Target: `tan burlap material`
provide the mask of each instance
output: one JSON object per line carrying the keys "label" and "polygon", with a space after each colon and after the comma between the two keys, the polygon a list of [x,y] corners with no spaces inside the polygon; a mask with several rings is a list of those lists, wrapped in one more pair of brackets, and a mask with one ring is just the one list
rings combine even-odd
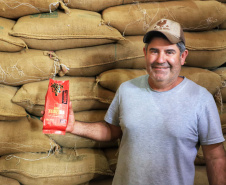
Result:
{"label": "tan burlap material", "polygon": [[217,1],[169,1],[167,2],[141,3],[130,5],[117,6],[108,8],[103,11],[103,17],[104,21],[120,31],[124,35],[144,35],[149,26],[157,21],[162,18],[167,18],[179,22],[185,31],[203,31],[212,29],[220,25],[225,20],[226,14],[226,7],[221,3]]}
{"label": "tan burlap material", "polygon": [[19,37],[23,39],[29,47],[34,49],[49,50],[56,50],[73,48],[97,45],[115,42],[115,41],[124,39],[118,30],[103,23],[101,16],[101,14],[94,12],[76,9],[71,9],[70,14],[66,14],[60,11],[56,11],[52,13],[42,14],[38,14],[21,17],[14,26],[13,31],[9,34]]}
{"label": "tan burlap material", "polygon": [[40,13],[43,12],[48,12],[56,10],[59,6],[60,2],[59,0],[40,0],[36,1],[24,0],[11,0],[7,1],[0,1],[0,16],[2,17],[14,19],[27,15]]}
{"label": "tan burlap material", "polygon": [[29,50],[24,50],[20,52],[8,53],[10,52],[0,52],[0,59],[1,57],[0,64],[1,69],[0,76],[0,83],[12,86],[17,86],[32,82],[34,82],[44,80],[51,78],[56,74],[59,72],[60,68],[59,62],[52,59],[49,56],[45,55],[43,51],[39,50],[27,49]]}
{"label": "tan burlap material", "polygon": [[114,175],[110,169],[106,158],[102,150],[86,149],[79,149],[75,150],[66,148],[58,153],[48,155],[47,153],[19,153],[12,156],[4,156],[0,158],[0,174],[17,180],[24,185],[73,185],[85,183],[96,177],[100,175]]}
{"label": "tan burlap material", "polygon": [[[14,37],[9,35],[9,33],[12,29],[16,22],[16,21],[8,19],[7,19],[0,17],[0,51],[9,52],[14,52],[19,51],[26,47],[27,47],[25,43],[22,39]],[[1,1],[0,3],[1,5]]]}
{"label": "tan burlap material", "polygon": [[[72,106],[74,111],[80,111],[98,109],[107,109],[112,100],[114,93],[110,91],[105,89],[97,84],[94,77],[56,77],[55,80],[69,80],[69,91],[70,101],[72,102]],[[45,98],[49,82],[49,80],[45,80],[40,82],[35,82],[23,85],[17,92],[15,96],[13,97],[12,101],[17,104],[25,108],[30,114],[38,116],[42,116],[41,114],[41,110],[44,110]]]}
{"label": "tan burlap material", "polygon": [[16,153],[25,152],[48,152],[48,151],[56,149],[60,147],[52,140],[47,136],[42,133],[42,123],[39,119],[35,118],[25,117],[19,120],[15,121],[0,121],[0,156],[4,155],[8,155]]}
{"label": "tan burlap material", "polygon": [[13,87],[12,87],[0,84],[0,104],[0,120],[17,120],[21,118],[26,116],[27,114],[24,108],[16,104],[11,101],[14,96],[16,93],[18,89],[19,88]]}

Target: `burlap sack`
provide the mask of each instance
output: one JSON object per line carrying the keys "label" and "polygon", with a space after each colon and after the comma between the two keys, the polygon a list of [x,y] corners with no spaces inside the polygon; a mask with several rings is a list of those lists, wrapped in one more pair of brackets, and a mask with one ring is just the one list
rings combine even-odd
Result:
{"label": "burlap sack", "polygon": [[0,104],[0,120],[17,120],[21,118],[26,116],[27,114],[24,108],[16,104],[11,101],[14,96],[16,93],[18,89],[19,88],[7,86],[6,85],[2,85],[0,84]]}
{"label": "burlap sack", "polygon": [[0,52],[0,59],[1,57],[0,64],[0,83],[12,86],[17,86],[28,83],[33,82],[44,80],[51,78],[56,74],[58,73],[60,69],[60,65],[58,61],[55,61],[48,56],[45,55],[45,52],[38,50],[28,49],[30,50],[24,50],[20,52],[11,53],[7,52]]}
{"label": "burlap sack", "polygon": [[109,165],[110,169],[114,172],[115,172],[118,159],[118,153],[119,149],[117,148],[105,148],[107,149],[103,149],[103,151],[105,155],[107,158]]}
{"label": "burlap sack", "polygon": [[92,180],[86,185],[112,185],[113,179],[113,177],[106,177],[108,178],[96,179]]}
{"label": "burlap sack", "polygon": [[[101,142],[86,138],[75,135],[74,134],[66,133],[65,135],[61,135],[51,134],[48,136],[58,143],[61,146],[69,148],[105,148],[114,147],[118,146],[118,142],[116,141],[105,142]],[[85,122],[89,122],[89,123],[93,122],[97,122],[104,121],[104,117],[106,113],[106,110],[92,110],[90,111],[86,111],[76,112],[74,113],[75,117],[75,120]]]}
{"label": "burlap sack", "polygon": [[[219,28],[222,29],[226,29],[226,21],[223,22],[223,23],[219,25]],[[225,6],[226,6],[226,5],[225,4]]]}
{"label": "burlap sack", "polygon": [[226,103],[223,103],[223,110],[219,113],[220,115],[221,125],[223,125],[221,126],[226,125]]}
{"label": "burlap sack", "polygon": [[36,1],[26,0],[7,0],[9,1],[3,0],[5,1],[0,1],[0,16],[3,17],[15,19],[23,16],[38,13],[45,12],[49,12],[53,11],[57,9],[59,5],[59,0],[40,0]]}
{"label": "burlap sack", "polygon": [[195,174],[194,185],[207,185],[209,184],[207,175],[206,170],[206,166],[200,166],[196,165],[195,168]]}
{"label": "burlap sack", "polygon": [[0,179],[1,185],[20,185],[20,183],[14,179],[5,177],[4,176],[0,176]]}
{"label": "burlap sack", "polygon": [[[222,126],[222,130],[223,134],[226,134],[226,126],[225,122]],[[226,149],[226,148],[225,147],[225,149]]]}
{"label": "burlap sack", "polygon": [[10,34],[14,36],[21,37],[26,43],[29,47],[34,49],[49,50],[56,50],[73,48],[97,45],[114,42],[118,40],[122,40],[124,39],[119,32],[115,29],[109,26],[101,23],[103,22],[100,14],[95,12],[88,11],[76,9],[71,9],[70,14],[66,14],[60,11],[56,11],[52,13],[39,14],[28,16],[21,17],[14,26],[13,30]]}
{"label": "burlap sack", "polygon": [[39,119],[35,118],[30,118],[24,117],[19,120],[15,121],[0,121],[0,156],[5,155],[23,152],[47,152],[54,149],[59,147],[56,143],[47,136],[42,133],[42,123]]}
{"label": "burlap sack", "polygon": [[[55,80],[69,80],[69,91],[70,101],[72,102],[72,106],[74,111],[82,111],[96,109],[107,109],[111,101],[114,96],[114,93],[103,88],[96,83],[94,77],[56,77]],[[23,107],[31,114],[37,116],[41,116],[41,110],[44,110],[45,98],[46,93],[48,88],[49,80],[45,80],[40,82],[35,82],[23,85],[17,92],[15,96],[13,97],[12,101],[17,104]]]}
{"label": "burlap sack", "polygon": [[205,68],[211,69],[216,68],[220,66],[226,62],[226,30],[214,30],[216,31],[196,32],[185,32],[186,43],[186,47],[189,51],[189,53],[186,59],[186,61],[185,65],[187,66]]}
{"label": "burlap sack", "polygon": [[115,69],[107,71],[106,71],[102,73],[98,76],[96,78],[97,84],[98,82],[101,86],[114,92],[116,92],[119,86],[124,82],[140,76],[147,74],[146,70],[144,69],[141,70],[137,69]]}
{"label": "burlap sack", "polygon": [[[98,76],[96,77],[96,81],[103,87],[112,91],[116,92],[116,91],[120,85],[122,83],[128,80],[147,74],[146,70],[125,69],[113,69],[115,70],[110,70],[102,73]],[[220,76],[215,73],[205,69],[189,67],[182,67],[182,69],[180,73],[180,75],[184,76],[202,86],[206,88],[210,93],[214,94],[220,89],[221,85],[221,81]]]}
{"label": "burlap sack", "polygon": [[60,135],[52,134],[48,136],[55,141],[58,144],[63,147],[69,148],[73,148],[77,149],[82,148],[104,148],[117,147],[119,142],[115,141],[101,142],[86,138],[75,135],[73,134],[67,133],[64,135]]}
{"label": "burlap sack", "polygon": [[75,119],[75,120],[85,122],[95,122],[104,121],[105,113],[106,115],[106,110],[89,110],[91,111],[86,111],[76,112],[74,113]]}
{"label": "burlap sack", "polygon": [[146,31],[150,25],[162,18],[172,19],[180,23],[185,31],[203,31],[212,29],[216,27],[222,23],[225,19],[226,15],[226,8],[223,4],[216,1],[168,1],[170,2],[150,3],[144,3],[129,5],[118,6],[105,9],[102,14],[104,21],[120,31],[124,35],[143,35]]}
{"label": "burlap sack", "polygon": [[120,41],[115,44],[110,44],[90,47],[80,48],[65,50],[61,50],[55,52],[61,62],[69,68],[67,75],[72,76],[95,76],[105,71],[115,68],[137,68],[135,69],[145,68],[143,49],[144,45],[142,40],[142,36],[129,36],[124,38],[127,40]]}
{"label": "burlap sack", "polygon": [[[13,27],[16,22],[12,20],[7,19],[0,17],[0,51],[9,52],[14,52],[19,51],[26,47],[26,45],[24,41],[22,39],[10,36],[9,33]],[[0,3],[1,5],[1,1]]]}
{"label": "burlap sack", "polygon": [[193,81],[199,85],[202,86],[207,89],[210,93],[214,95],[218,92],[222,85],[220,76],[213,72],[206,69],[197,68],[193,67],[187,67],[183,66],[181,71],[180,74],[182,76],[184,76],[189,79]]}
{"label": "burlap sack", "polygon": [[98,176],[103,175],[114,175],[110,169],[106,158],[101,150],[87,149],[79,149],[75,150],[69,149],[65,149],[61,152],[48,155],[47,153],[19,153],[12,157],[8,156],[4,156],[0,158],[0,174],[17,180],[24,185],[75,185],[85,183],[93,179]]}
{"label": "burlap sack", "polygon": [[[109,7],[116,6],[124,4],[128,4],[140,2],[153,2],[156,0],[135,0],[137,1],[131,0],[113,0],[115,1],[109,0],[88,0],[90,1],[84,0],[63,0],[63,1],[69,8],[76,9],[82,9],[87,10],[94,11],[98,12],[105,9]],[[157,0],[160,1],[168,1],[166,0]]]}

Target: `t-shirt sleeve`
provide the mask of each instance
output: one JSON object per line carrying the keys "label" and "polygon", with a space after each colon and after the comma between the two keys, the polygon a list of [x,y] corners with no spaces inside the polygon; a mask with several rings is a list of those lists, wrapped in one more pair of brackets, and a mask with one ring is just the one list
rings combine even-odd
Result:
{"label": "t-shirt sleeve", "polygon": [[205,98],[202,102],[201,109],[200,107],[200,112],[198,121],[198,125],[199,139],[201,145],[207,145],[219,143],[224,141],[225,140],[223,136],[221,124],[219,115],[217,107],[213,97],[212,94],[208,93],[206,95],[205,93]]}
{"label": "t-shirt sleeve", "polygon": [[104,119],[106,122],[114,125],[119,126],[119,89],[118,89],[113,100],[110,105]]}

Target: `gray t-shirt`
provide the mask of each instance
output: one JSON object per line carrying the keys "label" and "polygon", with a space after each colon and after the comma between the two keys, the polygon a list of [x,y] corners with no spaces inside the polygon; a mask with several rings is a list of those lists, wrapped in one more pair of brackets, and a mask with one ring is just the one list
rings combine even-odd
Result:
{"label": "gray t-shirt", "polygon": [[116,94],[114,99],[111,104],[105,117],[105,122],[122,127],[123,135],[120,145],[118,160],[115,176],[112,185],[193,185],[195,172],[194,161],[200,144],[205,145],[224,142],[219,116],[215,102],[212,95],[204,88],[186,78],[178,85],[169,91],[159,92],[152,90],[148,83],[148,74],[126,82],[121,85]]}

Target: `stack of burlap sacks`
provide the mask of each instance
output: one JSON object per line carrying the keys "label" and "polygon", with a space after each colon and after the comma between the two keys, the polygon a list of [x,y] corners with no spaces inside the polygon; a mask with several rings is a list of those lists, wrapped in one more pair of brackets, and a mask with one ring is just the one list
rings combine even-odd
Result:
{"label": "stack of burlap sacks", "polygon": [[[44,107],[49,78],[61,80],[70,80],[70,96],[76,120],[88,122],[103,121],[107,109],[112,100],[117,89],[122,82],[146,74],[142,38],[149,25],[161,18],[166,18],[178,21],[185,31],[186,43],[189,53],[185,65],[182,69],[181,74],[206,88],[215,97],[222,123],[222,130],[226,135],[226,112],[224,106],[226,102],[226,69],[224,65],[226,58],[226,1],[183,1],[153,2],[146,0],[134,3],[133,0],[94,0],[90,1],[82,0],[65,0],[61,1],[51,0],[30,1],[26,0],[0,1],[0,79],[1,85],[0,128],[0,183],[10,185],[18,184],[29,185],[40,185],[111,184],[117,161],[118,141],[110,142],[99,142],[66,133],[65,135],[42,135],[42,123],[39,118]],[[196,166],[195,185],[208,185],[202,150],[200,148],[195,162]]]}

